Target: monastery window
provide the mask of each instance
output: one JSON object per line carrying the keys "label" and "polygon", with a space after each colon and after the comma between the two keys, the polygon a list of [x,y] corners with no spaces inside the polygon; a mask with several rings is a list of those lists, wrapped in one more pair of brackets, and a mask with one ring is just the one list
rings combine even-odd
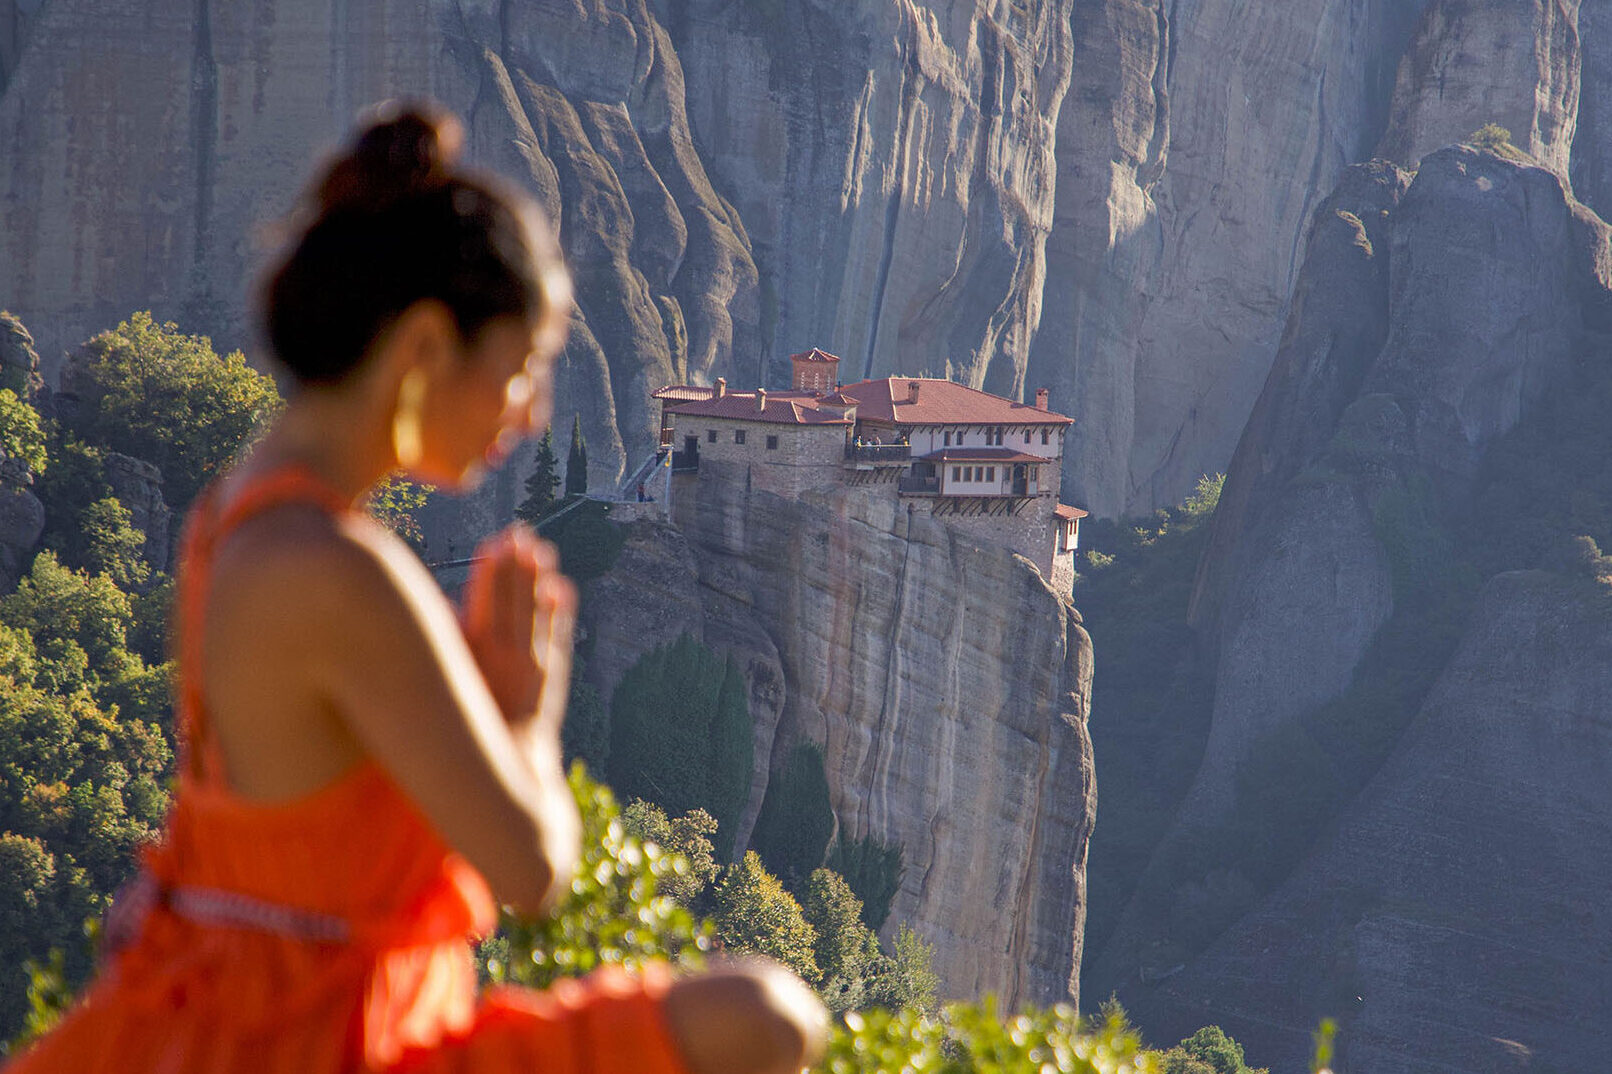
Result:
{"label": "monastery window", "polygon": [[1029,429],[1026,429],[1024,433],[1024,444],[1031,444],[1031,433]]}
{"label": "monastery window", "polygon": [[743,445],[746,441],[746,430],[740,429],[734,431],[734,443],[737,445]]}
{"label": "monastery window", "polygon": [[961,480],[961,467],[953,466],[952,469],[952,480],[956,482]]}
{"label": "monastery window", "polygon": [[1041,433],[1041,441],[1042,445],[1047,445],[1049,442],[1049,434],[1047,430],[1043,429]]}
{"label": "monastery window", "polygon": [[952,442],[952,434],[949,430],[944,433],[944,439],[943,446],[950,446]]}
{"label": "monastery window", "polygon": [[985,481],[992,482],[995,480],[995,466],[985,468]]}
{"label": "monastery window", "polygon": [[718,431],[714,429],[709,429],[707,432],[707,442],[713,444],[717,443]]}
{"label": "monastery window", "polygon": [[998,446],[1002,446],[1005,430],[1003,427],[996,427],[995,434],[994,444]]}
{"label": "monastery window", "polygon": [[778,446],[778,436],[774,435],[768,435],[766,438],[766,450],[776,450]]}

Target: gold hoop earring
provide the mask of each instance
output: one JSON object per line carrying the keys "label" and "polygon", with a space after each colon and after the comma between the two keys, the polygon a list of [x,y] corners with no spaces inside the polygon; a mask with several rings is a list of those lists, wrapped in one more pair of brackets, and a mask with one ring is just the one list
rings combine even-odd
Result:
{"label": "gold hoop earring", "polygon": [[391,436],[394,453],[399,466],[406,469],[416,466],[423,455],[422,414],[426,391],[426,375],[423,369],[416,367],[407,371],[399,382],[397,402],[392,419]]}

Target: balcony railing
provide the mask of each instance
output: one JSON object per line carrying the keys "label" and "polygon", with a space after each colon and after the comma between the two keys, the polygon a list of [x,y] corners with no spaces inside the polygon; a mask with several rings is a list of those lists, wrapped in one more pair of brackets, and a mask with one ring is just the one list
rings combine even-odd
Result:
{"label": "balcony railing", "polygon": [[939,495],[939,477],[906,476],[898,479],[898,490],[899,494],[918,495]]}
{"label": "balcony railing", "polygon": [[905,465],[911,459],[911,447],[907,444],[874,445],[870,444],[848,444],[845,449],[845,460],[855,462],[876,464]]}
{"label": "balcony railing", "polygon": [[673,473],[694,473],[699,471],[699,452],[673,451],[671,461],[671,469]]}

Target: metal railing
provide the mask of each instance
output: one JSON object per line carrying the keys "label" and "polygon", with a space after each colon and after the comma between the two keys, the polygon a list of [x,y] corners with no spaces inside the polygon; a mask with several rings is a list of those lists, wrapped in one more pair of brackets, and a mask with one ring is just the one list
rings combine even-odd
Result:
{"label": "metal railing", "polygon": [[939,477],[907,476],[898,479],[898,493],[903,494],[920,494],[939,495]]}
{"label": "metal railing", "polygon": [[865,444],[848,444],[845,449],[845,457],[847,461],[872,463],[904,464],[911,459],[911,447],[907,444],[883,444],[879,445]]}

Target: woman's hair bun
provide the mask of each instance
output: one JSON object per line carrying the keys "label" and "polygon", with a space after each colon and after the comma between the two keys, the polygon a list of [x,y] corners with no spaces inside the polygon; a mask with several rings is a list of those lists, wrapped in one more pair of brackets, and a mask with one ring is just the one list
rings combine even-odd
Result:
{"label": "woman's hair bun", "polygon": [[316,191],[315,209],[322,214],[352,209],[371,211],[387,209],[398,203],[443,188],[452,180],[463,140],[462,126],[450,112],[427,101],[387,101],[372,109],[343,153],[336,157]]}

